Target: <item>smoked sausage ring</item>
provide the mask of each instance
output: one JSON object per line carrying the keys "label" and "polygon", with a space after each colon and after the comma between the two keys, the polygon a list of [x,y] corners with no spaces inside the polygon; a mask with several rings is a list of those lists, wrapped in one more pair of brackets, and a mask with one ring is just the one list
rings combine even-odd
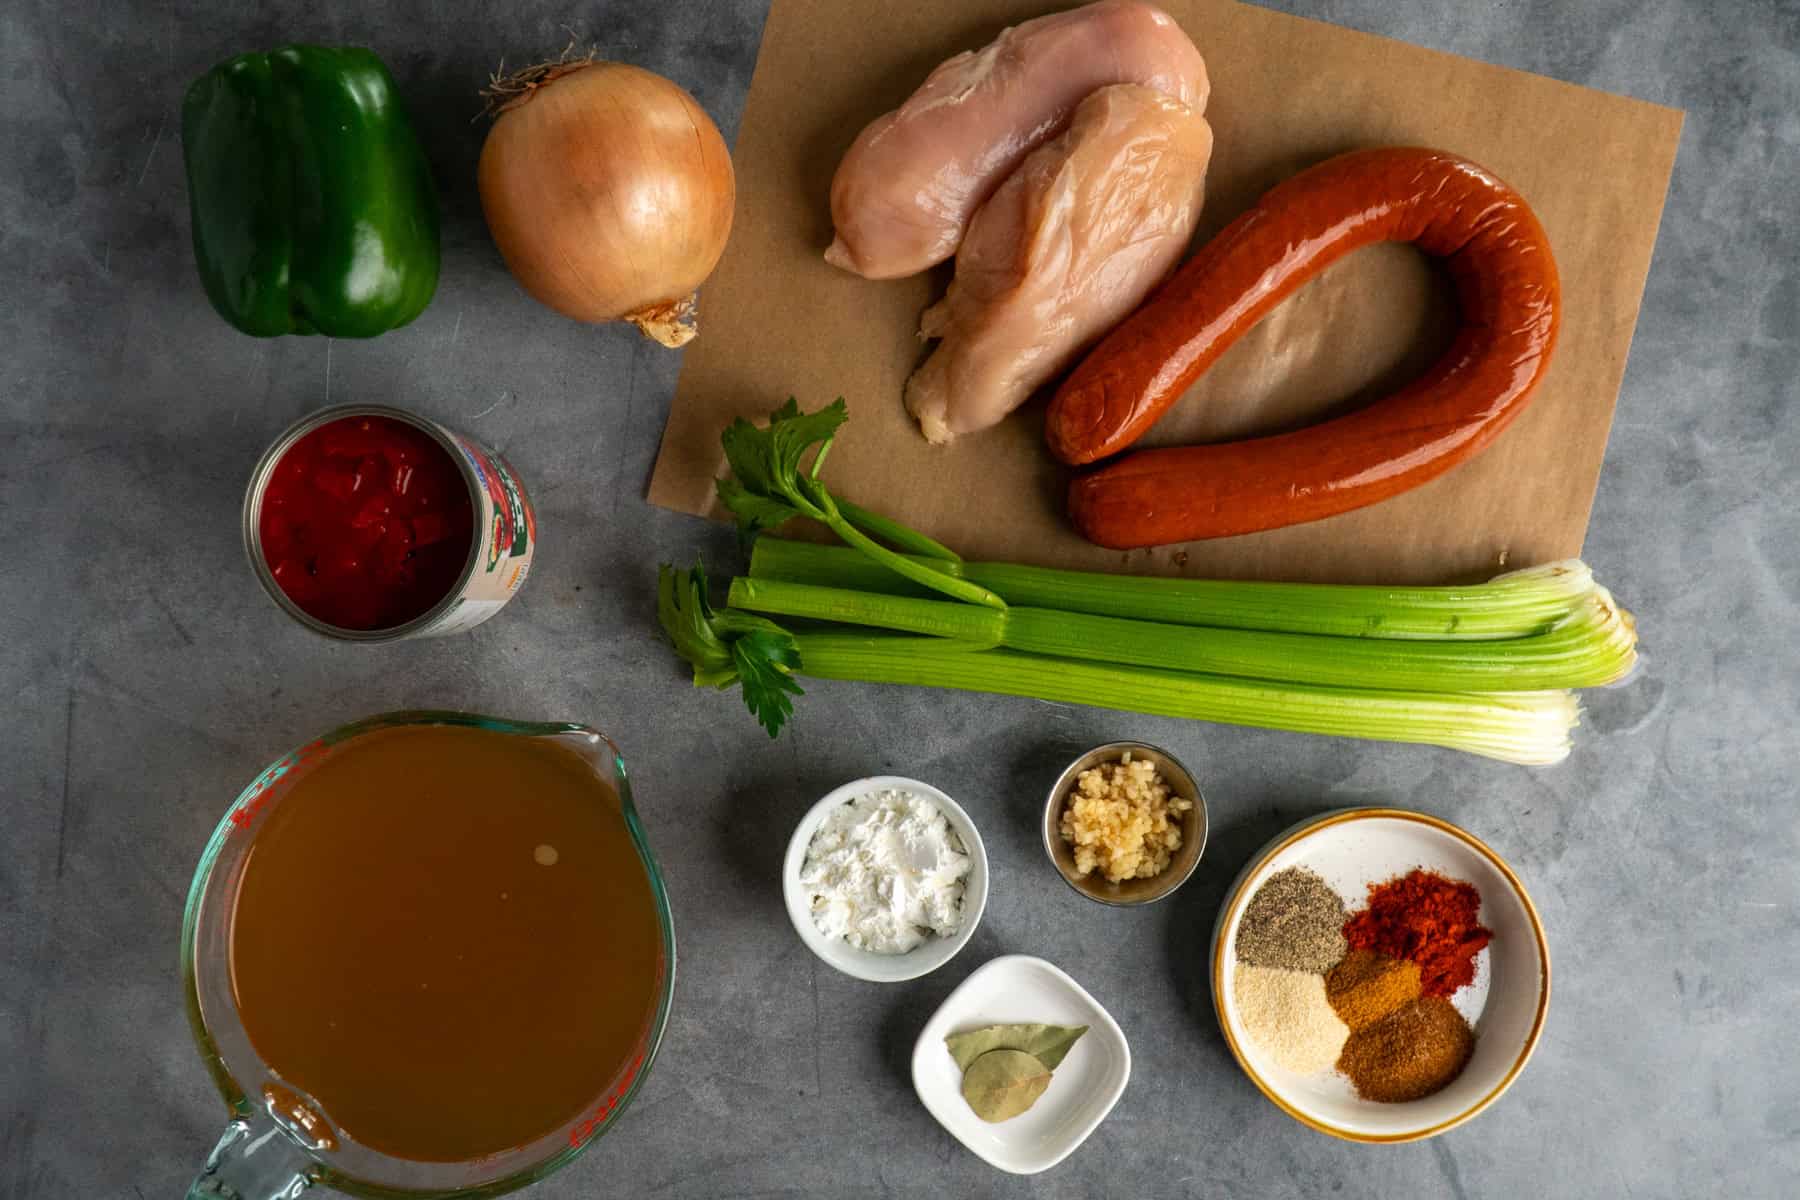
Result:
{"label": "smoked sausage ring", "polygon": [[1327,517],[1389,498],[1438,476],[1484,449],[1520,413],[1546,371],[1560,326],[1560,284],[1543,227],[1519,194],[1482,167],[1458,156],[1417,147],[1355,151],[1329,160],[1280,184],[1213,238],[1144,305],[1097,346],[1058,390],[1049,408],[1045,433],[1051,451],[1066,464],[1083,465],[1111,456],[1135,442],[1225,350],[1282,300],[1334,261],[1358,248],[1385,241],[1408,242],[1443,261],[1455,286],[1461,323],[1450,347],[1420,378],[1358,411],[1290,433],[1223,443],[1141,451],[1074,480],[1069,493],[1070,518],[1085,537],[1103,546],[1124,549],[1254,532]]}

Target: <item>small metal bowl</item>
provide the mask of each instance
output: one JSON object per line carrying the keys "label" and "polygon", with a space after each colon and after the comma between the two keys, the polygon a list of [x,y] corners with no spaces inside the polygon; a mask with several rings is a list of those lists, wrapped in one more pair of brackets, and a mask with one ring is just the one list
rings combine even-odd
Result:
{"label": "small metal bowl", "polygon": [[[1150,744],[1124,741],[1097,746],[1072,762],[1051,788],[1045,805],[1042,829],[1044,848],[1054,866],[1068,886],[1093,901],[1116,906],[1131,906],[1153,903],[1173,893],[1194,872],[1203,852],[1208,830],[1206,801],[1191,773],[1169,753]],[[1134,759],[1150,760],[1174,793],[1194,802],[1182,821],[1182,844],[1167,867],[1155,877],[1113,883],[1097,872],[1086,876],[1078,874],[1071,849],[1060,834],[1060,819],[1066,801],[1075,788],[1078,775],[1102,763],[1120,760],[1129,751]]]}

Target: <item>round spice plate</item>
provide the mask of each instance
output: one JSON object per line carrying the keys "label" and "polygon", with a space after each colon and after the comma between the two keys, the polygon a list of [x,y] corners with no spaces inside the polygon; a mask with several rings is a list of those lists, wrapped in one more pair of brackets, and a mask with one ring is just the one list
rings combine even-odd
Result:
{"label": "round spice plate", "polygon": [[[1549,1001],[1550,969],[1547,942],[1537,911],[1516,875],[1492,849],[1459,827],[1425,814],[1390,808],[1353,808],[1324,813],[1284,830],[1256,854],[1233,883],[1215,925],[1211,950],[1213,999],[1222,1031],[1241,1068],[1268,1098],[1287,1113],[1318,1131],[1356,1142],[1402,1142],[1435,1136],[1475,1116],[1500,1096],[1524,1068],[1541,1034]],[[1316,873],[1354,910],[1364,902],[1369,886],[1421,869],[1473,885],[1480,893],[1480,923],[1492,931],[1492,940],[1477,956],[1475,979],[1450,999],[1475,1032],[1474,1049],[1460,1075],[1437,1093],[1402,1103],[1381,1103],[1361,1098],[1346,1076],[1331,1070],[1303,1076],[1283,1067],[1249,1034],[1237,1003],[1238,935],[1248,902],[1271,877],[1294,866]]]}

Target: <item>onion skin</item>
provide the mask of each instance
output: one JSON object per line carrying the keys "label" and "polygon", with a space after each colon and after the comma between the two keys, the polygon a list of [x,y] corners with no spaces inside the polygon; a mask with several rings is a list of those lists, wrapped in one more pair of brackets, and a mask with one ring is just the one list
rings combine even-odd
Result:
{"label": "onion skin", "polygon": [[659,75],[625,64],[594,61],[557,64],[495,82],[499,113],[484,143],[478,170],[479,193],[489,229],[512,274],[532,297],[563,315],[586,322],[629,320],[664,346],[679,346],[694,337],[694,292],[718,263],[731,228],[736,184],[727,146],[711,119],[685,90]]}

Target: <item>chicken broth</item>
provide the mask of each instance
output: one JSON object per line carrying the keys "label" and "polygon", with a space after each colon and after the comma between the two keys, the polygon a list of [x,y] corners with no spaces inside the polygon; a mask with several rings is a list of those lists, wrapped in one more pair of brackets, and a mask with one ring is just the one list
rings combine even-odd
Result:
{"label": "chicken broth", "polygon": [[665,964],[657,898],[628,830],[618,795],[572,750],[550,741],[451,725],[379,730],[333,748],[272,810],[250,850],[230,923],[230,973],[240,1018],[256,1051],[283,1080],[310,1095],[341,1134],[389,1156],[422,1161],[461,1161],[513,1148],[553,1132],[592,1107],[632,1070],[655,1012]]}

